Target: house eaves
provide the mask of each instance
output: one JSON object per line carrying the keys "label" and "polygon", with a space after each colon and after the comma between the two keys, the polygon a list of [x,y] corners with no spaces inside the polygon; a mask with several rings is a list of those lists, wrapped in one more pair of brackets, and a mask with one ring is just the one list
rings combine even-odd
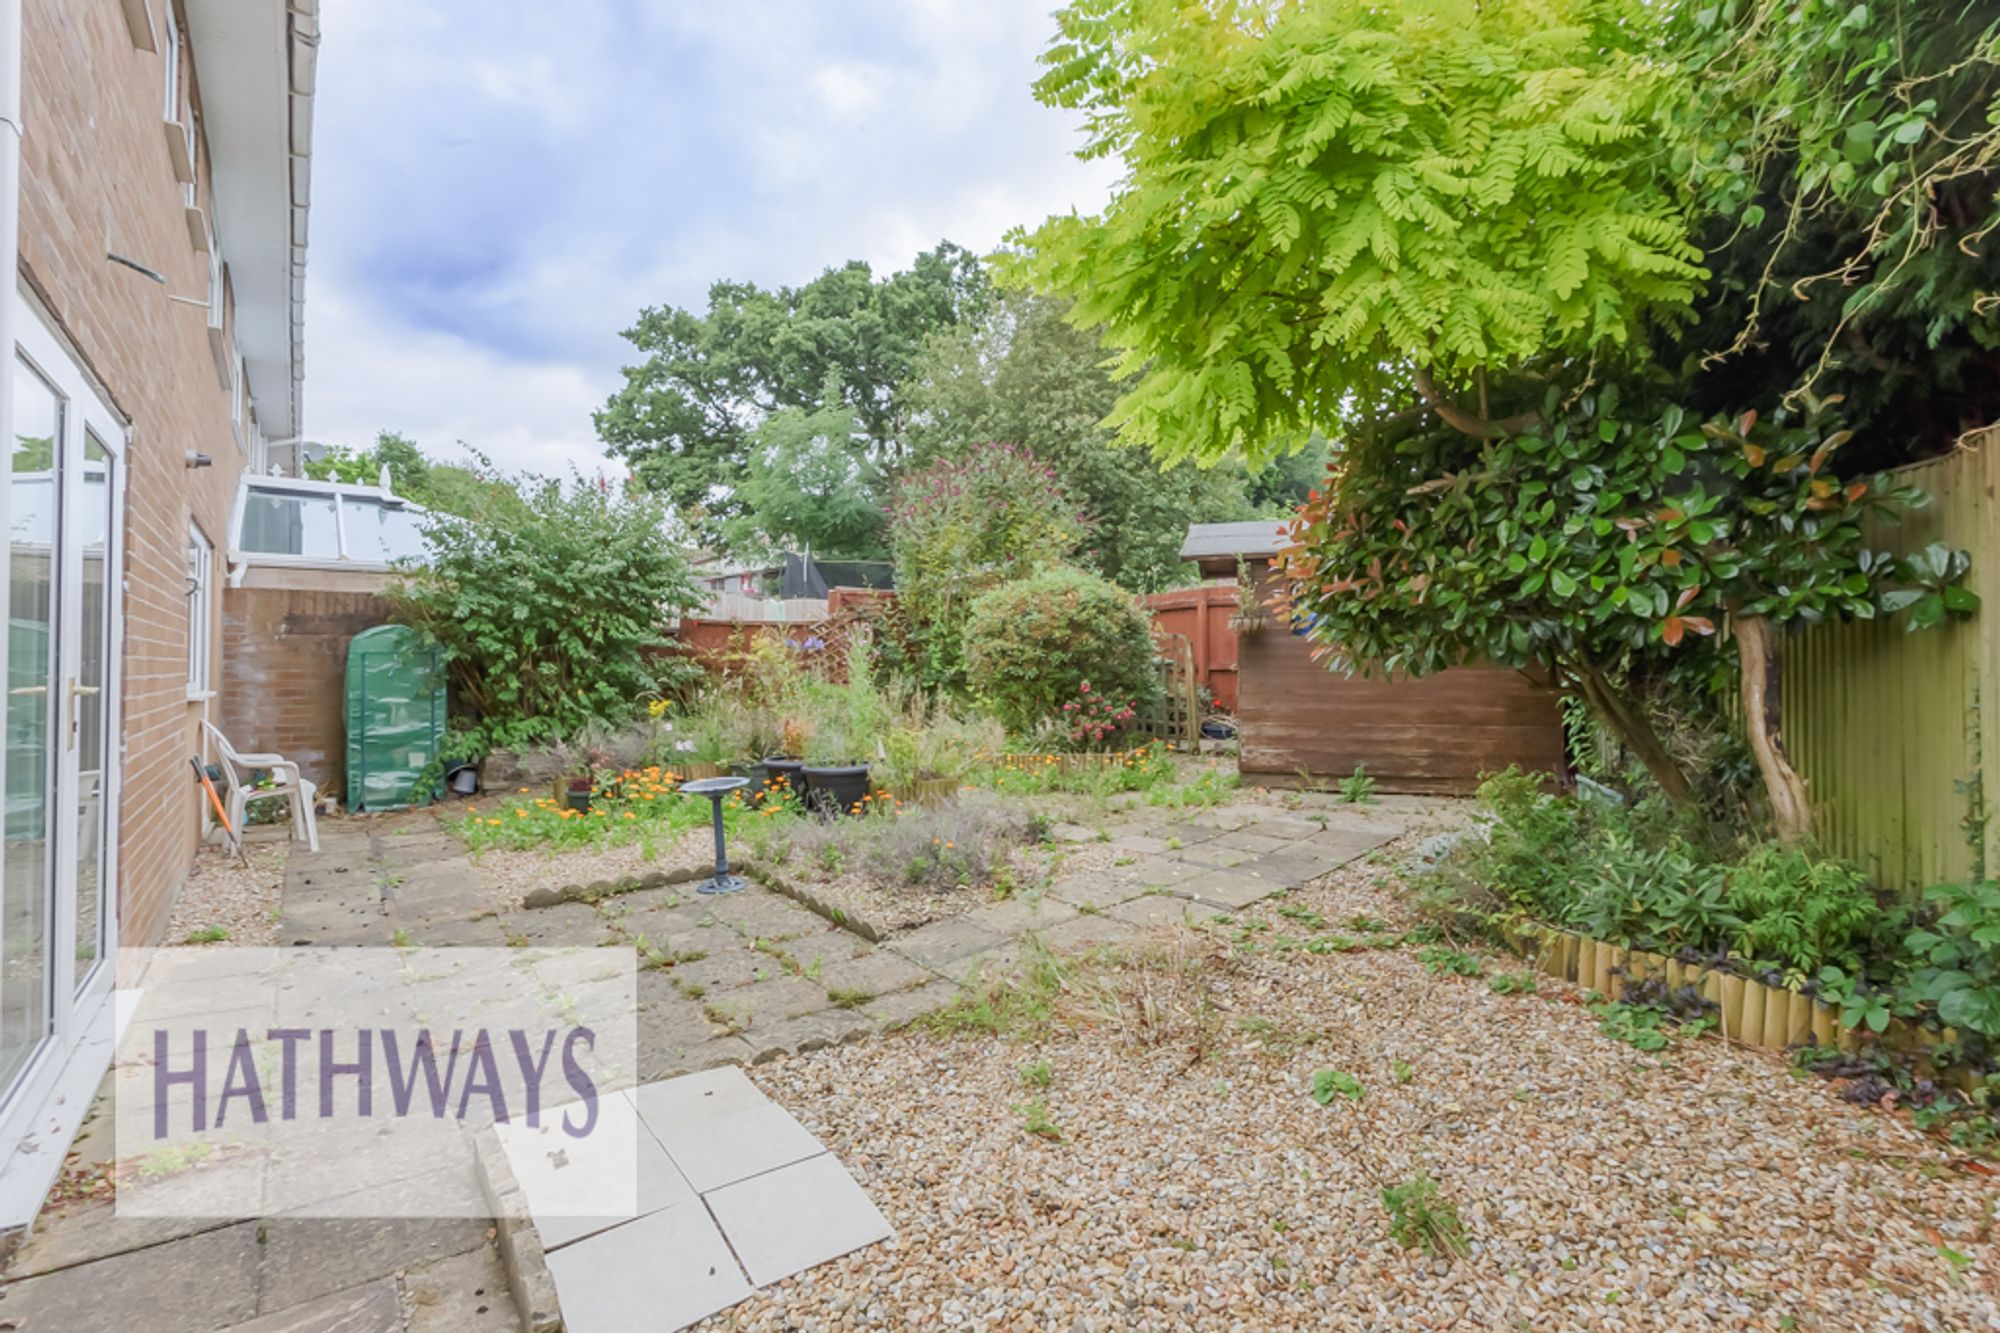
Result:
{"label": "house eaves", "polygon": [[256,400],[259,429],[268,440],[289,440],[302,434],[303,315],[319,0],[184,0],[206,138],[213,166],[216,232],[234,294],[237,338]]}

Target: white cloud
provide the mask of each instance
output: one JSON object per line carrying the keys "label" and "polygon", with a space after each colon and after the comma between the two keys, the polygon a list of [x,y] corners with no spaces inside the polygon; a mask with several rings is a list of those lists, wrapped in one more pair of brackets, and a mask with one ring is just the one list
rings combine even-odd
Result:
{"label": "white cloud", "polygon": [[1076,162],[1073,120],[1032,101],[1037,54],[1052,28],[1041,6],[937,0],[733,0],[728,5],[628,0],[346,0],[328,13],[318,93],[314,225],[307,309],[307,428],[316,438],[365,440],[378,426],[405,430],[433,449],[462,437],[510,466],[591,465],[599,456],[588,415],[614,387],[629,349],[616,335],[647,304],[703,305],[708,284],[725,279],[795,284],[854,257],[887,273],[943,239],[990,250],[1011,226],[1103,202],[1115,174],[1110,164]]}

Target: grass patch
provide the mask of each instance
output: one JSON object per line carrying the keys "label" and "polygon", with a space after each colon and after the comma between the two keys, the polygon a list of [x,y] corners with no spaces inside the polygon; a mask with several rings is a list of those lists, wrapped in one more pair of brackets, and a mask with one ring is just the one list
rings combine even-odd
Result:
{"label": "grass patch", "polygon": [[1462,1258],[1470,1252],[1457,1208],[1421,1170],[1407,1181],[1381,1189],[1381,1198],[1390,1218],[1390,1236],[1406,1249],[1420,1248],[1431,1257]]}

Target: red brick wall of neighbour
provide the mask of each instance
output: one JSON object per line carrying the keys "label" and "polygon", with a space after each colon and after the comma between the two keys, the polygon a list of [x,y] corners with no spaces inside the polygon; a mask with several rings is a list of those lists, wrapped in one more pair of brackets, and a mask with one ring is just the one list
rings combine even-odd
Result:
{"label": "red brick wall of neighbour", "polygon": [[1295,780],[1301,771],[1320,777],[1341,777],[1363,765],[1386,792],[1469,794],[1483,775],[1516,764],[1525,770],[1560,773],[1565,763],[1557,695],[1513,670],[1489,666],[1465,666],[1421,678],[1349,677],[1312,658],[1312,643],[1276,620],[1259,633],[1240,640],[1240,767],[1245,776]]}
{"label": "red brick wall of neighbour", "polygon": [[219,725],[239,751],[276,752],[299,763],[304,776],[318,785],[323,795],[338,795],[345,787],[344,683],[348,643],[356,633],[387,622],[387,606],[377,592],[382,576],[317,577],[287,573],[284,586],[247,586],[228,589],[223,596],[223,638],[224,704]]}
{"label": "red brick wall of neighbour", "polygon": [[[218,554],[211,585],[220,593],[228,521],[243,460],[232,424],[230,393],[218,376],[202,308],[169,301],[169,293],[206,299],[209,257],[194,247],[165,139],[163,56],[135,50],[118,0],[25,0],[20,261],[23,275],[51,311],[62,334],[132,425],[126,485],[122,822],[119,829],[121,937],[126,945],[156,942],[198,842],[200,818],[188,759],[199,752],[198,721],[216,700],[190,699],[185,551],[189,521],[198,524]],[[164,287],[105,259],[108,248],[164,274]],[[198,152],[198,204],[212,216],[206,149]],[[213,467],[191,471],[184,462],[190,449],[212,455]],[[213,644],[219,633],[221,596],[205,630]]]}

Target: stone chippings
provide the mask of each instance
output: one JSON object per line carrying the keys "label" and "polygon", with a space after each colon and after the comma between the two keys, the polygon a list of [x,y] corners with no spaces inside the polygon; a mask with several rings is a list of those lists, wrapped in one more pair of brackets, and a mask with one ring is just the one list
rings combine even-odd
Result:
{"label": "stone chippings", "polygon": [[[1221,1020],[1200,1059],[1186,1039],[1149,1047],[1124,1039],[1118,1024],[1080,1023],[1028,1042],[917,1031],[772,1062],[751,1075],[845,1162],[897,1232],[889,1243],[760,1292],[709,1327],[1414,1328],[1988,1328],[2000,1326],[2000,1258],[1990,1237],[1991,1188],[1898,1118],[1844,1104],[1827,1084],[1790,1077],[1782,1057],[1702,1039],[1651,1057],[1603,1037],[1574,990],[1543,981],[1541,996],[1498,996],[1481,980],[1430,976],[1410,948],[1325,955],[1237,951],[1231,924],[1191,931]],[[1378,1189],[1425,1169],[1461,1211],[1472,1254],[1451,1264],[1396,1245]],[[1283,900],[1337,923],[1358,912],[1406,924],[1404,905],[1358,862]],[[1322,1108],[1308,1094],[1314,1070],[1352,1071],[1367,1088],[1363,1101]],[[1040,1095],[1063,1141],[1026,1136],[1016,1108]],[[1269,935],[1304,929],[1261,903],[1234,917],[1270,921]],[[1024,1089],[1017,1071],[1030,1060],[1052,1066],[1047,1090]]]}

